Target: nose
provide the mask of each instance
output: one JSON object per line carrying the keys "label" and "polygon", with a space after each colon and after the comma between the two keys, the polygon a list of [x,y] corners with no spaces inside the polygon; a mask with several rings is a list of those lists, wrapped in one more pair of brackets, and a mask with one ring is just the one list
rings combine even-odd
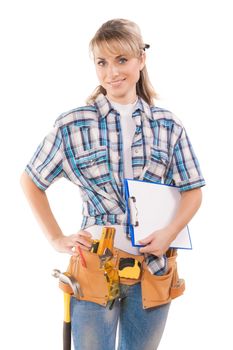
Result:
{"label": "nose", "polygon": [[114,64],[109,64],[108,67],[108,74],[109,78],[113,78],[119,75],[119,71],[118,67]]}

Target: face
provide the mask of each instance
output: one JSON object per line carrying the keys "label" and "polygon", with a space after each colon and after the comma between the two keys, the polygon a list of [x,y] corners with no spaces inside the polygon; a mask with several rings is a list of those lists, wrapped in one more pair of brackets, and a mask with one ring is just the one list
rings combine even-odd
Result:
{"label": "face", "polygon": [[125,104],[134,102],[136,98],[136,84],[139,79],[140,75],[140,70],[142,70],[145,64],[145,54],[143,53],[140,58],[134,57],[127,54],[119,53],[113,54],[106,50],[102,49],[96,48],[94,52],[94,58],[97,76],[101,85],[105,89],[107,93],[107,97],[111,100],[120,103]]}

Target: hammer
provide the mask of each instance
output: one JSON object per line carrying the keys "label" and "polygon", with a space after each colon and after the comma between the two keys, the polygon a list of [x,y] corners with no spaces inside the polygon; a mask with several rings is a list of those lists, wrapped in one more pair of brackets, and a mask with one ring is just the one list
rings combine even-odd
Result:
{"label": "hammer", "polygon": [[[63,350],[71,350],[71,326],[70,307],[70,299],[71,297],[69,293],[64,292],[64,311],[63,332]],[[69,285],[71,288],[75,297],[82,296],[83,296],[79,283],[68,273],[61,273],[60,270],[54,269],[52,272],[52,276],[56,278],[59,278],[59,281]]]}
{"label": "hammer", "polygon": [[65,273],[61,273],[61,271],[57,269],[54,269],[52,272],[52,276],[56,278],[59,278],[59,281],[69,285],[71,288],[75,297],[83,296],[83,294],[81,290],[81,288],[79,284],[75,278],[73,276],[66,272]]}

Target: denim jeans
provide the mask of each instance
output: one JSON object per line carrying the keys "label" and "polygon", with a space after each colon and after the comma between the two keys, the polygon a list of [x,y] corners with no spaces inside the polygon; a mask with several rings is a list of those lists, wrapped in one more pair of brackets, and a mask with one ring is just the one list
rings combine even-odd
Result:
{"label": "denim jeans", "polygon": [[[161,306],[143,310],[141,296],[141,283],[130,286],[126,285],[120,285],[121,294],[120,298],[116,300],[111,311],[108,306],[105,307],[98,304],[86,301],[80,301],[73,297],[71,299],[71,311],[72,333],[73,341],[75,350],[115,350],[117,341],[118,343],[118,350],[156,350],[160,342],[165,326],[169,309],[170,303]],[[119,334],[118,341],[116,339],[118,320],[119,322]]]}

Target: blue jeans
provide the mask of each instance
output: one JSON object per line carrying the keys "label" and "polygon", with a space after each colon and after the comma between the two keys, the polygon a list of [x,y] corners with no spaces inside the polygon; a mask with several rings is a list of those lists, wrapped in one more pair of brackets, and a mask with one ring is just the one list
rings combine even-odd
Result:
{"label": "blue jeans", "polygon": [[119,319],[119,329],[118,350],[156,350],[160,342],[165,326],[169,309],[170,303],[161,306],[143,310],[141,296],[141,283],[130,286],[124,285],[120,286],[121,291],[120,300],[116,300],[112,309],[91,302],[78,300],[72,297],[71,300],[71,312],[72,334],[75,350],[115,350],[117,325]]}

